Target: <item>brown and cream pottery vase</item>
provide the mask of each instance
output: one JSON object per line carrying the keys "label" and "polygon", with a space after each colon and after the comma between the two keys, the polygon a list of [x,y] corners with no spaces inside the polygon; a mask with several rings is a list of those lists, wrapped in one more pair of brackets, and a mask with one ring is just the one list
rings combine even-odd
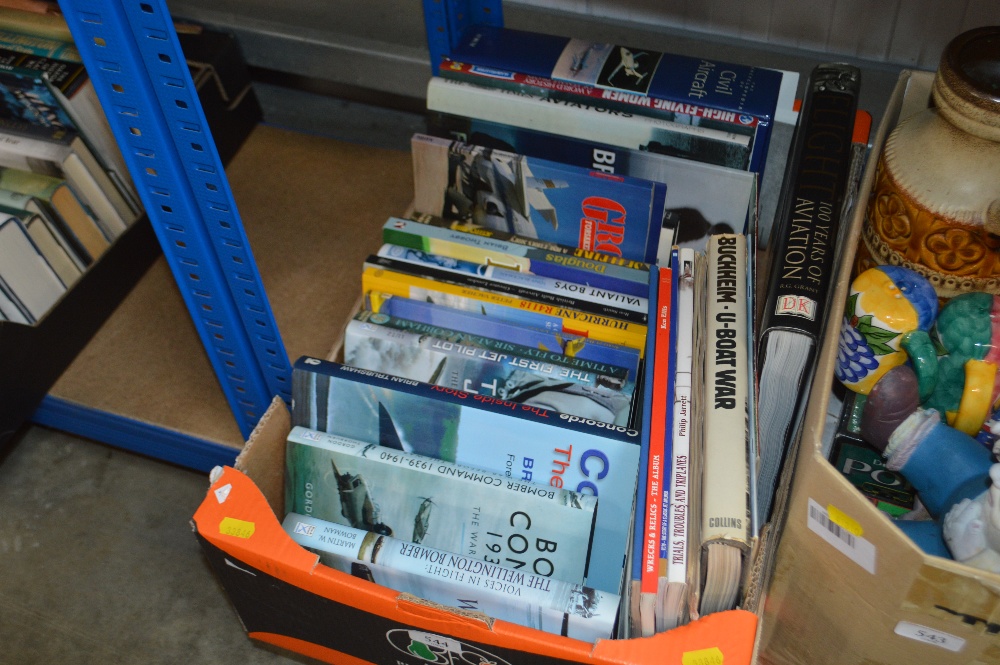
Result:
{"label": "brown and cream pottery vase", "polygon": [[901,121],[888,137],[878,164],[853,274],[884,264],[905,266],[927,277],[942,300],[975,290],[1000,295],[1000,26],[974,29],[958,36],[947,45],[932,86],[932,107]]}

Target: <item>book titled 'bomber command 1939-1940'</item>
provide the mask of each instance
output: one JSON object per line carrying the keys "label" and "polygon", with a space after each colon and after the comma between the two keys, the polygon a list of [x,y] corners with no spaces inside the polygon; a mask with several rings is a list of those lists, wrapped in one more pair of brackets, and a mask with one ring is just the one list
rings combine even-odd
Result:
{"label": "book titled 'bomber command 1939-1940'", "polygon": [[574,415],[556,413],[527,403],[453,390],[305,356],[294,364],[292,381],[292,424],[499,473],[512,480],[537,483],[593,495],[599,498],[594,534],[594,542],[586,585],[609,593],[620,593],[626,550],[630,547],[629,528],[636,487],[641,436],[638,431]]}
{"label": "book titled 'bomber command 1939-1940'", "polygon": [[416,543],[572,583],[581,583],[586,575],[597,503],[595,496],[507,478],[499,474],[297,426],[289,433],[286,451],[286,507],[295,512]]}

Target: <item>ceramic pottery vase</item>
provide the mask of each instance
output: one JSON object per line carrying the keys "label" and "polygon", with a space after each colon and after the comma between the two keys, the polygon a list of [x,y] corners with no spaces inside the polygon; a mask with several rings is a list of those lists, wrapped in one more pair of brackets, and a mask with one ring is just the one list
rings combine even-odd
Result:
{"label": "ceramic pottery vase", "polygon": [[975,290],[1000,295],[1000,102],[1000,26],[973,29],[954,38],[943,51],[932,89],[932,107],[901,121],[889,136],[877,166],[876,178],[867,207],[861,242],[854,266],[854,275],[874,265],[902,265],[926,276],[942,300]]}

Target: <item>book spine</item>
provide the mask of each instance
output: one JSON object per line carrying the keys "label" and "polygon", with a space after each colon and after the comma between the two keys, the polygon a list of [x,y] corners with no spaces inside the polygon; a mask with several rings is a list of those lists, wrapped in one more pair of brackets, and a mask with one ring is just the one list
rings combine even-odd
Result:
{"label": "book spine", "polygon": [[288,513],[283,522],[284,529],[296,543],[319,555],[322,563],[335,569],[364,577],[399,592],[408,593],[436,603],[465,610],[481,611],[494,618],[590,642],[611,637],[620,596],[475,559],[461,554],[428,547],[295,513]]}
{"label": "book spine", "polygon": [[[607,421],[625,425],[629,424],[631,393],[623,392],[621,383],[609,384],[607,378],[590,373],[430,337],[416,333],[391,329],[352,319],[345,330],[344,363],[364,369],[369,369],[444,387],[505,399],[509,392],[530,386],[536,390],[544,388],[567,388],[571,383],[601,394],[608,411]],[[556,412],[585,416],[589,414],[589,405],[569,400],[555,403],[547,407]]]}
{"label": "book spine", "polygon": [[746,253],[745,237],[739,235],[725,234],[711,237],[708,250],[706,321],[706,351],[704,371],[704,436],[701,540],[703,544],[720,541],[743,548],[748,547],[749,521],[748,435],[747,430],[748,388],[746,337],[746,299],[745,295]]}
{"label": "book spine", "polygon": [[[642,396],[640,417],[642,437],[637,486],[637,491],[633,517],[632,549],[630,567],[630,626],[631,636],[638,636],[642,634],[642,610],[640,597],[642,592],[643,562],[646,545],[646,494],[643,490],[648,485],[649,464],[652,430],[651,424],[654,387],[654,377],[651,359],[655,357],[658,326],[653,326],[647,331],[646,352],[646,361],[642,370]],[[658,302],[659,278],[659,268],[653,265],[651,273],[649,301],[652,308],[649,313],[650,318],[655,320]]]}
{"label": "book spine", "polygon": [[688,100],[671,100],[628,91],[597,87],[578,82],[478,66],[444,57],[440,69],[442,77],[523,91],[539,96],[546,94],[569,101],[585,99],[596,105],[675,122],[678,116],[687,116],[698,119],[698,125],[733,133],[751,135],[760,122],[757,117],[741,118],[737,112],[693,104]]}
{"label": "book spine", "polygon": [[363,294],[378,292],[407,298],[428,299],[441,304],[471,311],[489,309],[490,313],[509,322],[538,326],[554,331],[565,332],[630,347],[643,352],[646,326],[611,318],[483,290],[451,284],[368,266],[362,273]]}
{"label": "book spine", "polygon": [[287,438],[286,462],[290,482],[286,488],[286,505],[296,512],[453,552],[460,552],[481,560],[571,582],[581,582],[586,575],[597,503],[596,496],[507,478],[501,474],[300,427],[293,427]]}
{"label": "book spine", "polygon": [[643,596],[641,603],[643,635],[648,636],[655,632],[655,602],[659,578],[659,539],[663,513],[668,505],[665,498],[665,465],[669,450],[666,442],[670,419],[668,408],[670,388],[670,361],[672,342],[670,323],[673,304],[673,270],[669,267],[660,267],[659,274],[655,342],[655,355],[651,358],[653,370],[653,392],[650,419],[650,435],[647,480],[645,489],[646,515],[644,526],[644,544],[642,560],[642,581],[641,589]]}
{"label": "book spine", "polygon": [[645,309],[646,299],[572,282],[539,276],[488,264],[470,262],[391,244],[383,244],[376,257],[370,257],[367,262],[402,272],[411,272],[432,278],[487,289],[521,297],[621,319],[645,325],[649,319]]}
{"label": "book spine", "polygon": [[545,349],[431,324],[362,309],[355,315],[354,320],[389,329],[404,331],[430,337],[460,345],[477,348],[495,353],[521,357],[533,361],[555,365],[578,371],[595,374],[600,382],[614,383],[629,386],[635,379],[626,368],[606,363],[590,361],[579,357],[566,355]]}
{"label": "book spine", "polygon": [[625,368],[630,382],[636,381],[639,362],[639,351],[624,346],[609,344],[583,337],[553,332],[543,329],[511,324],[483,313],[470,313],[424,301],[373,292],[369,294],[369,301],[378,305],[371,311],[415,322],[454,329],[461,332],[486,337],[495,337],[503,342],[554,352],[582,363],[584,368],[607,374],[612,373],[610,367],[615,366]]}
{"label": "book spine", "polygon": [[694,251],[683,249],[678,253],[675,317],[673,325],[675,332],[675,361],[672,432],[672,458],[669,465],[669,483],[670,505],[661,539],[661,571],[667,583],[685,584],[687,580],[687,558],[690,534],[689,521],[689,508],[691,502],[689,476],[691,449],[691,420],[693,373],[693,339],[695,308],[694,294],[695,270]]}
{"label": "book spine", "polygon": [[662,183],[610,175],[548,160],[416,133],[411,139],[414,173],[414,210],[519,235],[639,261],[654,262],[667,187]]}
{"label": "book spine", "polygon": [[79,52],[71,42],[57,40],[41,36],[20,33],[9,29],[0,29],[0,43],[3,47],[13,50],[38,56],[43,56],[75,63],[82,62]]}
{"label": "book spine", "polygon": [[801,112],[786,171],[786,188],[783,192],[771,238],[771,267],[762,325],[763,335],[773,328],[787,328],[817,338],[825,317],[839,229],[839,219],[847,188],[847,180],[852,154],[852,136],[857,106],[859,70],[847,65],[821,65],[813,72]]}
{"label": "book spine", "polygon": [[[427,98],[428,109],[583,139],[590,140],[636,150],[646,150],[683,157],[698,154],[702,155],[700,161],[743,170],[749,163],[749,137],[728,132],[724,140],[707,134],[716,130],[703,130],[696,126],[672,125],[661,120],[631,115],[590,106],[537,97],[499,88],[487,88],[460,81],[433,77],[428,85]],[[685,133],[678,132],[677,127],[688,127]]]}
{"label": "book spine", "polygon": [[500,238],[498,232],[480,228],[470,228],[450,220],[427,215],[418,215],[410,221],[391,217],[383,227],[383,242],[390,243],[478,263],[488,263],[556,279],[560,279],[607,289],[645,298],[649,280],[649,265],[635,261],[623,266],[610,255],[582,250],[568,251],[537,246],[533,243],[520,243]]}

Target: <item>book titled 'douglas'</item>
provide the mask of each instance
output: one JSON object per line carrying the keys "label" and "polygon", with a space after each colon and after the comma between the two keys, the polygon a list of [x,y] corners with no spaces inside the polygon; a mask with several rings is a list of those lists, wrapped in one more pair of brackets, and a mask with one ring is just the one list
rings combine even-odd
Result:
{"label": "book titled 'douglas'", "polygon": [[295,542],[318,555],[322,564],[391,589],[454,608],[482,612],[494,618],[552,633],[592,642],[612,636],[620,598],[617,594],[606,593],[580,585],[544,577],[461,554],[429,547],[404,540],[290,512],[282,525]]}
{"label": "book titled 'douglas'", "polygon": [[448,551],[462,553],[476,559],[574,583],[582,581],[586,575],[598,498],[564,489],[522,482],[499,474],[297,426],[288,434],[286,454],[286,507],[292,511]]}
{"label": "book titled 'douglas'", "polygon": [[[507,400],[440,387],[305,356],[294,363],[292,381],[292,418],[293,424],[498,473],[511,481],[536,483],[593,495],[599,499],[590,564],[585,585],[604,591],[620,594],[626,550],[629,544],[629,521],[636,490],[640,436],[638,431],[582,417],[551,412],[530,403]],[[550,394],[546,397],[560,400],[560,395]]]}

